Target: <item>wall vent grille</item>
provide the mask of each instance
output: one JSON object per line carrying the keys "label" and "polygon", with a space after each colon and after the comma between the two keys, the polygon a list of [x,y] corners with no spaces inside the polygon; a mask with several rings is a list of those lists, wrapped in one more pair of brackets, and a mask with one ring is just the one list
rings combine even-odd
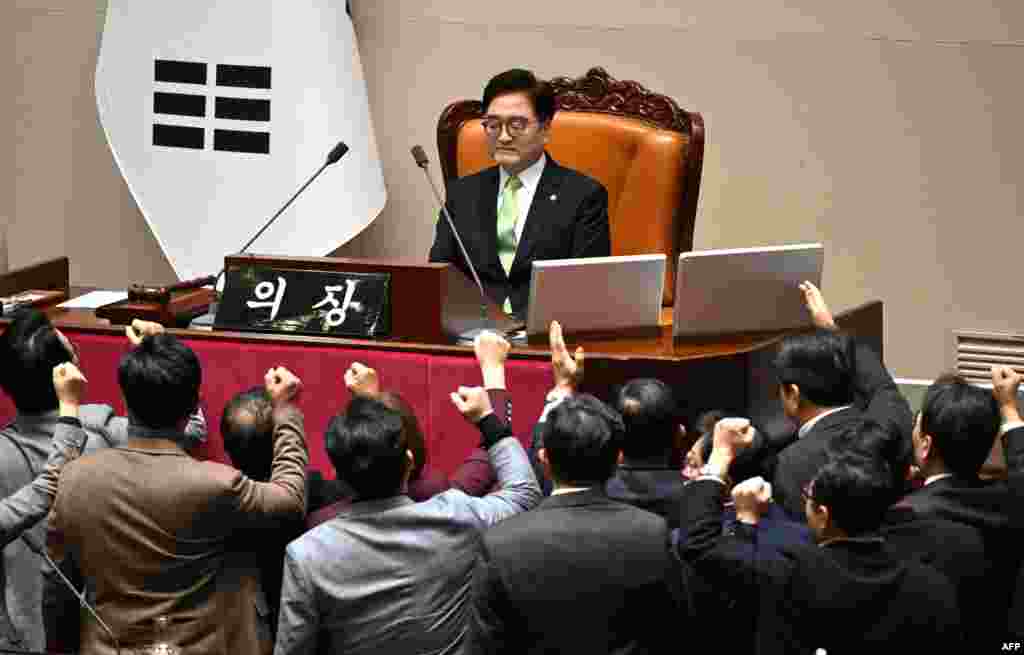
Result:
{"label": "wall vent grille", "polygon": [[952,350],[953,360],[951,368],[973,383],[991,384],[991,367],[998,364],[1009,365],[1020,373],[1024,373],[1024,334],[955,330],[952,332],[953,346]]}

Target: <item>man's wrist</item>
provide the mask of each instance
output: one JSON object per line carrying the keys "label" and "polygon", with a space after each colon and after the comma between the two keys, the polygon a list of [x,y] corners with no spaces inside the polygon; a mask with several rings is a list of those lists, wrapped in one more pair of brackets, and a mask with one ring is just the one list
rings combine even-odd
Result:
{"label": "man's wrist", "polygon": [[499,441],[504,438],[512,435],[511,429],[504,423],[491,411],[484,415],[476,424],[481,434],[481,440],[480,444],[483,449],[488,450]]}
{"label": "man's wrist", "polygon": [[709,474],[725,478],[728,474],[729,469],[735,458],[734,453],[720,449],[714,449],[707,463],[702,471],[706,469]]}
{"label": "man's wrist", "polygon": [[59,401],[59,417],[69,417],[78,418],[80,411],[80,402],[63,401]]}
{"label": "man's wrist", "polygon": [[1017,405],[1015,401],[1012,405],[1008,404],[1000,407],[1000,411],[1003,425],[1023,422]]}
{"label": "man's wrist", "polygon": [[736,516],[738,522],[748,525],[756,526],[759,522],[760,518],[760,514],[755,511],[737,511]]}
{"label": "man's wrist", "polygon": [[506,379],[504,366],[482,366],[481,368],[484,385],[486,389],[506,389]]}

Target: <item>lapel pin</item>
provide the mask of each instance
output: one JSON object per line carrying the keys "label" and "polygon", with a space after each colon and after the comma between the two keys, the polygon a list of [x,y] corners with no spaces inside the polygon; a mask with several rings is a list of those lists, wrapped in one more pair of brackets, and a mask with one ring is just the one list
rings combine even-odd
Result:
{"label": "lapel pin", "polygon": [[549,199],[553,202],[557,200],[557,194],[552,194]]}

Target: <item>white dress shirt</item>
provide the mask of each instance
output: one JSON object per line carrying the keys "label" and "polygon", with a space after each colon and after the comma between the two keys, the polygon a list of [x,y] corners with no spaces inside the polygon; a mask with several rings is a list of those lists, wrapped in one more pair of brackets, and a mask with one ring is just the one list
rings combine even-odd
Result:
{"label": "white dress shirt", "polygon": [[[542,153],[541,157],[529,167],[517,175],[523,185],[516,191],[519,214],[515,226],[516,245],[520,242],[525,224],[532,202],[546,163],[546,154]],[[502,202],[502,192],[510,175],[506,172],[504,168],[499,166],[499,191],[497,199],[497,209],[500,213]]]}

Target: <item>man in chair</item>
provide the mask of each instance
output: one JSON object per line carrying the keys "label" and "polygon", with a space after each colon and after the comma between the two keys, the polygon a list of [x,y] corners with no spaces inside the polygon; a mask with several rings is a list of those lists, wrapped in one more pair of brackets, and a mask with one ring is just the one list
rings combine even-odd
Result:
{"label": "man in chair", "polygon": [[[555,96],[550,86],[525,70],[513,69],[493,77],[484,89],[483,104],[485,113],[482,123],[487,136],[489,152],[498,165],[454,181],[448,190],[447,207],[488,295],[509,313],[526,314],[532,263],[536,260],[607,256],[611,253],[609,230],[607,191],[599,182],[558,164],[545,152],[555,111]],[[451,262],[468,273],[468,268],[445,219],[440,215],[429,257],[430,262]]]}

